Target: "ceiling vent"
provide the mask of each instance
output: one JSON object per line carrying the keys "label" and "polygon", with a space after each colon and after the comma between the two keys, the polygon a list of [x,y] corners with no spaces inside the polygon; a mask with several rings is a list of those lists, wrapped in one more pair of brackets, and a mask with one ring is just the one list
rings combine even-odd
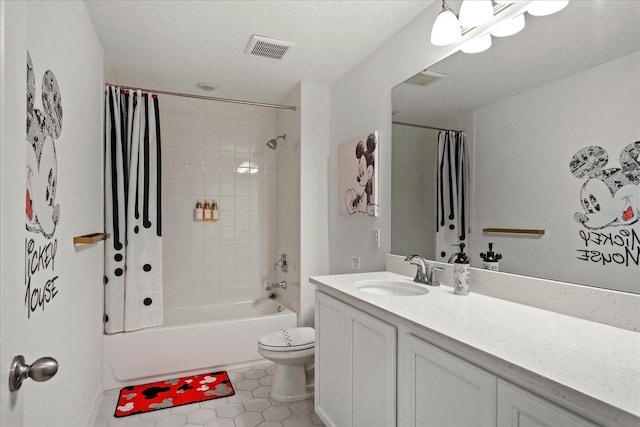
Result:
{"label": "ceiling vent", "polygon": [[284,41],[268,37],[256,35],[255,34],[251,36],[244,53],[275,59],[282,60],[284,56],[289,50],[289,49],[295,45],[294,43]]}
{"label": "ceiling vent", "polygon": [[425,70],[421,72],[406,80],[404,83],[412,84],[416,85],[425,86],[446,77],[446,74],[441,73],[433,71]]}

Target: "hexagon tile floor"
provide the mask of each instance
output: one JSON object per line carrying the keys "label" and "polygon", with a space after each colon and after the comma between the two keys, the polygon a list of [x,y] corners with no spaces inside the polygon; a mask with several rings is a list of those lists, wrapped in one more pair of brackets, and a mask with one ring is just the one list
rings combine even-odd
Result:
{"label": "hexagon tile floor", "polygon": [[223,398],[121,418],[117,418],[113,416],[120,389],[106,391],[96,418],[95,427],[215,427],[316,427],[324,425],[314,411],[313,398],[287,404],[273,401],[269,398],[274,368],[272,362],[245,368],[228,370],[228,374],[236,392],[234,396]]}

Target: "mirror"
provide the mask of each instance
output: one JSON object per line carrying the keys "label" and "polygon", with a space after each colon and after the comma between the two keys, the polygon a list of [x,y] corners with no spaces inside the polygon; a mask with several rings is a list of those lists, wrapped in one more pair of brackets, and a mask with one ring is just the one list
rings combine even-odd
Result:
{"label": "mirror", "polygon": [[[606,1],[572,1],[560,13],[542,17],[526,15],[526,26],[520,33],[506,38],[493,37],[493,46],[487,51],[472,55],[459,52],[429,67],[393,89],[392,214],[392,254],[418,253],[430,259],[441,259],[434,242],[435,224],[434,190],[436,141],[438,128],[464,130],[468,144],[471,169],[471,231],[466,245],[474,267],[481,267],[481,255],[492,242],[494,251],[502,254],[500,271],[631,292],[640,294],[640,2]],[[543,235],[482,232],[487,228],[528,229],[545,230]]]}

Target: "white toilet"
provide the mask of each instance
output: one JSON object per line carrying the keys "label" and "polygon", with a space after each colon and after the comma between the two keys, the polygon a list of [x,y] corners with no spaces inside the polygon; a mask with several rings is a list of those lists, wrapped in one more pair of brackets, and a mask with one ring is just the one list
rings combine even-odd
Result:
{"label": "white toilet", "polygon": [[306,378],[306,366],[314,363],[315,339],[315,330],[310,327],[299,327],[288,329],[284,329],[264,335],[258,341],[258,353],[265,358],[275,363],[275,369],[271,392],[271,398],[281,402],[289,402],[306,399],[313,395],[313,390],[307,387]]}

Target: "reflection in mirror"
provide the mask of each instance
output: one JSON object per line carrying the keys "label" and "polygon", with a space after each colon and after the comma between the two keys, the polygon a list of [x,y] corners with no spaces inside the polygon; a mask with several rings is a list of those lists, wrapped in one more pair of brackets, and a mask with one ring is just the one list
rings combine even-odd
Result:
{"label": "reflection in mirror", "polygon": [[[640,293],[640,1],[587,1],[573,1],[557,15],[536,17],[526,14],[526,29],[509,38],[494,38],[492,49],[476,55],[456,53],[393,89],[392,254],[420,253],[428,258],[448,261],[435,248],[435,177],[437,129],[465,130],[471,162],[471,233],[467,243],[473,267],[481,267],[480,252],[487,252],[489,242],[503,257],[498,264],[500,271]],[[543,235],[484,233],[483,228],[544,229]]]}

